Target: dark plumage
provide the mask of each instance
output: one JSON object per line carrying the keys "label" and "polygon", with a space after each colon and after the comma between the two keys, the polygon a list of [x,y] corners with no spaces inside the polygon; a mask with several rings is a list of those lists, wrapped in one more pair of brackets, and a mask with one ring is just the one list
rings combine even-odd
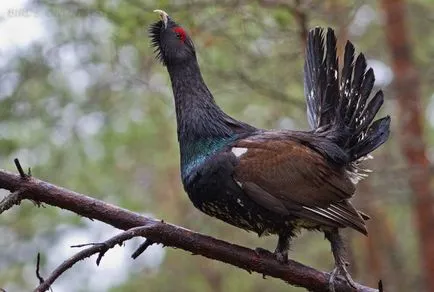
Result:
{"label": "dark plumage", "polygon": [[359,213],[348,200],[353,196],[357,182],[364,175],[357,164],[388,139],[390,118],[386,117],[373,121],[383,102],[383,95],[380,91],[370,98],[374,82],[373,69],[366,70],[366,62],[362,53],[354,60],[354,47],[349,41],[346,46],[342,74],[338,74],[338,61],[336,55],[336,39],[332,29],[328,29],[325,38],[323,29],[317,28],[309,33],[306,53],[305,74],[305,90],[310,131],[262,130],[231,118],[218,107],[202,78],[196,58],[196,51],[188,34],[163,11],[159,11],[162,20],[150,26],[150,36],[158,58],[168,68],[175,100],[181,160],[181,172],[183,185],[195,207],[208,214],[240,228],[260,234],[277,234],[279,239],[275,254],[281,262],[286,262],[290,240],[300,228],[323,231],[331,244],[337,267],[331,276],[331,284],[336,274],[341,273],[353,285],[351,278],[346,270],[342,243],[338,228],[350,227],[367,235],[365,223],[367,216]]}

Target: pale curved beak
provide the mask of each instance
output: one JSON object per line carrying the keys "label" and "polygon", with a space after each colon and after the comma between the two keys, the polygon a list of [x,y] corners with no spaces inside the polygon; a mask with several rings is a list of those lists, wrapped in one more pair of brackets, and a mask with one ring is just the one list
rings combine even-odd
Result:
{"label": "pale curved beak", "polygon": [[164,27],[166,30],[168,21],[169,16],[168,15],[165,11],[161,10],[157,10],[159,9],[152,11],[158,13],[159,13],[160,17],[164,24]]}

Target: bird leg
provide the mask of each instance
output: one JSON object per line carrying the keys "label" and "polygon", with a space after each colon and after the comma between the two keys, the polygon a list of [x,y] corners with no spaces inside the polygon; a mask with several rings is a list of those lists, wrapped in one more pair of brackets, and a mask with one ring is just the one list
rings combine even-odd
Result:
{"label": "bird leg", "polygon": [[280,263],[285,264],[288,262],[288,253],[290,245],[290,235],[287,233],[280,233],[278,236],[278,243],[276,248],[274,254],[276,258]]}
{"label": "bird leg", "polygon": [[342,275],[346,280],[351,287],[356,288],[356,284],[352,279],[347,269],[348,264],[345,259],[345,247],[341,237],[337,228],[324,232],[326,237],[329,241],[331,245],[331,249],[335,260],[335,267],[331,273],[329,281],[329,291],[334,292],[334,283],[338,275]]}

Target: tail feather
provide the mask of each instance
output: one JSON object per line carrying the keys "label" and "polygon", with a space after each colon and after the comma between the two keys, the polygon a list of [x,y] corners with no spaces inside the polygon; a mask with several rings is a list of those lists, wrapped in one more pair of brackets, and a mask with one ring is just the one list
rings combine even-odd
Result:
{"label": "tail feather", "polygon": [[351,140],[349,144],[354,145],[356,144],[359,138],[362,133],[369,125],[376,115],[383,104],[384,100],[383,92],[380,89],[369,102],[368,104],[360,114],[360,115],[357,120],[361,124],[356,129],[356,130],[353,134],[352,140]]}
{"label": "tail feather", "polygon": [[368,99],[373,88],[375,80],[375,76],[371,67],[366,73],[360,88],[360,96],[358,100],[356,98],[357,102],[357,103],[356,107],[352,110],[353,114],[349,122],[349,127],[353,129],[356,125],[357,121],[359,121],[364,113],[365,106]]}
{"label": "tail feather", "polygon": [[322,99],[321,90],[325,88],[326,84],[325,75],[326,77],[325,66],[323,62],[324,48],[324,39],[316,37],[309,37],[306,55],[305,72],[309,72],[309,74],[305,74],[304,84],[308,109],[308,118],[311,128],[317,128],[320,124],[319,118],[323,116],[320,112],[322,103],[318,103],[318,99]]}
{"label": "tail feather", "polygon": [[355,161],[365,156],[374,150],[387,141],[389,135],[390,117],[384,117],[372,123],[372,124],[368,129],[365,136],[361,141],[354,145],[354,147],[350,149],[350,151],[357,154]]}
{"label": "tail feather", "polygon": [[338,71],[339,65],[336,53],[336,38],[333,30],[329,27],[325,38],[323,29],[316,28],[309,32],[306,52],[305,73],[305,90],[309,123],[313,131],[319,135],[324,136],[333,141],[347,153],[350,162],[355,162],[368,154],[377,148],[387,140],[389,133],[390,120],[388,116],[374,121],[375,117],[383,103],[383,94],[380,90],[370,99],[375,81],[375,77],[372,68],[367,69],[366,57],[360,53],[354,62],[354,46],[348,41],[345,47],[342,70],[339,77]]}
{"label": "tail feather", "polygon": [[[343,93],[348,93],[350,92],[353,69],[349,66],[344,66],[342,70],[340,91]],[[346,44],[345,48],[344,59],[344,64],[353,64],[354,60],[354,57],[355,49],[352,43],[348,41]],[[341,104],[347,104],[348,94],[341,94],[341,98],[345,99],[343,100],[345,101]]]}
{"label": "tail feather", "polygon": [[334,93],[339,92],[338,73],[338,60],[336,54],[336,38],[333,32],[330,28],[327,32],[327,48],[335,48],[326,54],[326,70],[323,70],[326,72],[327,86],[325,94],[323,98],[324,104],[329,108],[326,108],[324,114],[328,117],[320,121],[326,125],[334,121],[335,115],[335,98]]}

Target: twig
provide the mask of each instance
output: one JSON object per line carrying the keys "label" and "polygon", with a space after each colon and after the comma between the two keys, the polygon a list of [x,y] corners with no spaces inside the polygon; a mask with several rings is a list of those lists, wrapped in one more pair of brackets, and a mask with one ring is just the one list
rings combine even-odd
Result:
{"label": "twig", "polygon": [[[41,285],[45,282],[44,278],[40,275],[40,255],[39,251],[37,255],[36,272],[36,277],[38,278],[39,282],[40,286]],[[52,285],[49,285],[47,289],[49,289],[51,292],[52,290],[50,286]]]}
{"label": "twig", "polygon": [[27,175],[26,175],[17,157],[16,159],[15,157],[14,162],[19,173],[21,177],[21,178],[25,179],[29,176]]}
{"label": "twig", "polygon": [[144,226],[140,227],[136,227],[123,232],[111,238],[104,242],[100,243],[95,243],[83,244],[72,246],[75,247],[82,247],[90,245],[92,246],[79,252],[66,260],[60,265],[49,275],[45,281],[40,282],[40,285],[33,292],[42,292],[47,290],[53,284],[56,279],[75,264],[80,261],[93,255],[98,254],[98,257],[95,264],[99,265],[102,258],[108,250],[118,245],[122,245],[123,242],[130,239],[134,237],[140,236],[151,226]]}
{"label": "twig", "polygon": [[36,271],[36,275],[38,279],[40,284],[42,284],[44,281],[43,277],[40,274],[40,253],[38,252],[37,256]]}
{"label": "twig", "polygon": [[150,239],[146,239],[145,242],[142,243],[131,256],[134,260],[135,259],[139,256],[150,246],[154,244],[155,243],[151,240]]}
{"label": "twig", "polygon": [[11,208],[15,205],[19,205],[21,201],[23,198],[21,197],[22,191],[18,190],[13,192],[4,198],[0,202],[0,214],[1,214],[5,211]]}
{"label": "twig", "polygon": [[[242,269],[281,279],[292,285],[301,286],[311,291],[327,291],[328,287],[329,274],[317,270],[292,260],[283,266],[271,254],[259,255],[253,250],[220,240],[151,218],[143,216],[121,208],[37,179],[32,177],[24,181],[19,174],[17,175],[0,169],[0,188],[11,190],[23,189],[22,198],[42,202],[49,205],[69,210],[79,215],[101,221],[120,229],[126,230],[136,227],[146,226],[141,235],[156,243],[160,243],[166,246],[179,248],[192,253],[233,265]],[[336,292],[354,291],[344,279],[338,278],[335,285]],[[94,250],[103,251],[107,246],[95,245],[79,253],[73,257],[84,258],[83,255],[92,255]],[[357,285],[358,291],[363,292],[374,292],[379,291],[365,286]],[[71,260],[58,268],[67,270],[71,264]],[[53,283],[48,278],[44,283]],[[45,291],[40,289],[35,291]]]}
{"label": "twig", "polygon": [[102,243],[86,243],[84,244],[72,245],[69,247],[74,248],[79,248],[89,246],[93,246],[101,244]]}
{"label": "twig", "polygon": [[98,267],[100,263],[102,258],[105,254],[111,247],[107,246],[107,244],[103,242],[104,243],[91,243],[76,245],[71,246],[71,247],[76,248],[87,246],[89,246],[96,247],[98,250],[100,247],[101,251],[100,249],[96,262],[96,264]]}

